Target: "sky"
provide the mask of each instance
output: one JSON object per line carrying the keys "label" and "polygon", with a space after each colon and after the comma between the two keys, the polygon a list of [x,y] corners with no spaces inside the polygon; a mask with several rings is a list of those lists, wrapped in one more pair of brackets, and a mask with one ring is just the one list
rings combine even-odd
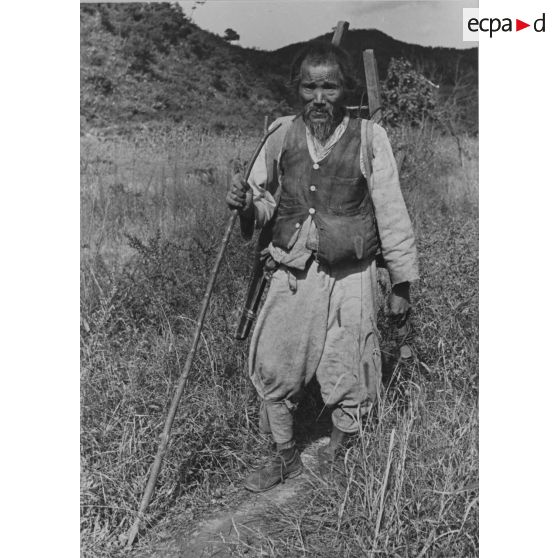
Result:
{"label": "sky", "polygon": [[438,46],[460,48],[479,46],[477,42],[462,42],[462,8],[478,8],[478,0],[421,0],[417,1],[395,0],[382,1],[374,0],[349,1],[333,0],[208,0],[204,4],[191,0],[178,1],[186,13],[200,27],[220,35],[228,28],[234,29],[240,36],[239,45],[246,47],[256,47],[266,50],[272,50],[296,42],[307,40],[330,31],[339,20],[347,20],[353,29],[376,28],[401,41],[427,46]]}

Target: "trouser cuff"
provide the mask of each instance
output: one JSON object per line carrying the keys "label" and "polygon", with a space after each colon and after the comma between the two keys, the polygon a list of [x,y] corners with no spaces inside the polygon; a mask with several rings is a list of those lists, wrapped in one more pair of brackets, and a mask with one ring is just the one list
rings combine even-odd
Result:
{"label": "trouser cuff", "polygon": [[295,447],[296,443],[295,443],[294,439],[287,442],[281,443],[276,443],[276,447],[277,451],[285,451]]}
{"label": "trouser cuff", "polygon": [[260,411],[260,428],[263,433],[271,433],[273,439],[277,445],[284,444],[291,444],[293,439],[293,418],[291,410],[285,401],[277,402],[268,402],[263,402]]}
{"label": "trouser cuff", "polygon": [[351,409],[353,413],[348,412],[340,407],[336,407],[332,413],[332,423],[337,429],[347,434],[354,434],[359,431],[360,415],[358,408]]}

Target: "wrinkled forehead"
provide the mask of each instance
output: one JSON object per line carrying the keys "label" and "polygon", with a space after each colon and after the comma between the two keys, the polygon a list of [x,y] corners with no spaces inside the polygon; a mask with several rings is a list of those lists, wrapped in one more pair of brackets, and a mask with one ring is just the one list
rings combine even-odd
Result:
{"label": "wrinkled forehead", "polygon": [[305,60],[301,66],[300,72],[301,82],[314,82],[325,81],[342,83],[342,76],[338,64],[335,62],[313,62]]}

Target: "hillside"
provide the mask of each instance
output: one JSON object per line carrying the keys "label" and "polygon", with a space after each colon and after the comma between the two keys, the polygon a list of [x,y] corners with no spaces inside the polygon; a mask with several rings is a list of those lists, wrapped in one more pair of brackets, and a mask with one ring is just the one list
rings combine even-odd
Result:
{"label": "hillside", "polygon": [[[83,129],[97,128],[122,130],[155,122],[166,123],[179,122],[217,132],[227,129],[261,128],[264,115],[276,116],[290,112],[295,101],[287,84],[290,60],[303,43],[296,43],[271,52],[243,48],[230,44],[220,37],[201,29],[186,19],[178,5],[162,4],[81,4],[81,112]],[[360,84],[350,102],[359,101],[364,84],[361,54],[364,49],[373,48],[376,54],[381,80],[385,79],[390,59],[400,57],[408,59],[416,69],[441,87],[442,96],[453,90],[456,82],[467,84],[467,103],[476,98],[478,48],[465,50],[424,47],[397,41],[379,30],[349,30],[342,45],[352,56]],[[318,38],[330,40],[331,32]],[[473,102],[471,112],[477,113]]]}
{"label": "hillside", "polygon": [[82,127],[127,127],[154,121],[174,122],[183,121],[217,131],[225,127],[260,126],[264,115],[285,109],[282,99],[270,89],[265,78],[255,77],[253,68],[241,49],[230,45],[218,37],[200,29],[185,19],[180,8],[164,4],[81,4],[81,105]]}

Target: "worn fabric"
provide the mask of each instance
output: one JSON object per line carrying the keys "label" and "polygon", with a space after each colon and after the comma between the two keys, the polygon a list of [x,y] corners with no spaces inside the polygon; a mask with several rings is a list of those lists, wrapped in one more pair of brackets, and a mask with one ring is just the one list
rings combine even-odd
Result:
{"label": "worn fabric", "polygon": [[273,227],[273,245],[289,251],[296,242],[302,224],[310,214],[319,232],[316,245],[316,259],[331,265],[373,259],[379,248],[372,204],[366,180],[360,170],[360,157],[361,131],[360,120],[350,120],[343,134],[320,163],[314,163],[310,156],[307,143],[307,128],[302,118],[297,118],[292,124],[285,138],[281,160],[282,179],[281,184],[281,197]]}
{"label": "worn fabric", "polygon": [[[360,158],[362,175],[367,178],[369,189],[375,212],[377,227],[384,259],[393,285],[404,282],[413,282],[419,278],[417,252],[411,222],[401,192],[396,162],[385,129],[377,124],[362,120],[362,134],[371,139],[373,156],[365,149],[365,142],[361,142]],[[261,227],[273,220],[281,194],[279,165],[284,137],[295,117],[289,116],[277,119],[270,128],[281,122],[282,127],[269,138],[256,161],[248,181],[254,193],[255,216],[257,225]],[[312,247],[316,243],[317,232],[313,219],[309,216],[302,226],[302,230],[297,242],[287,254],[278,247],[269,246],[275,260],[299,268],[303,268],[307,259],[312,256]],[[319,163],[321,159],[314,158],[324,154],[317,153],[312,143],[308,141],[308,150],[314,162]],[[338,140],[343,134],[347,125],[343,121],[334,133]],[[371,173],[366,169],[372,169]]]}
{"label": "worn fabric", "polygon": [[[366,167],[372,169],[372,173],[367,173],[369,186],[374,207],[377,228],[381,243],[382,255],[388,271],[392,285],[408,282],[413,282],[419,279],[419,270],[417,249],[412,225],[400,187],[398,169],[386,132],[382,127],[372,122],[363,120],[362,137],[373,138],[374,154],[371,164],[369,158]],[[369,139],[363,139],[363,144],[370,143]]]}
{"label": "worn fabric", "polygon": [[293,414],[297,404],[289,401],[290,400],[272,401],[261,399],[259,427],[261,432],[265,434],[271,434],[277,447],[277,450],[286,449],[294,446],[295,442],[293,438],[294,424],[294,419]]}
{"label": "worn fabric", "polygon": [[377,312],[377,288],[375,263],[360,262],[335,268],[322,267],[313,259],[307,269],[302,271],[280,266],[271,277],[269,291],[256,323],[250,345],[249,366],[250,375],[258,393],[266,404],[270,429],[276,442],[286,442],[292,438],[292,421],[287,418],[303,394],[304,386],[316,375],[324,402],[333,408],[333,422],[342,432],[352,433],[358,430],[360,417],[370,411],[377,398],[381,377],[381,361],[375,320]]}

